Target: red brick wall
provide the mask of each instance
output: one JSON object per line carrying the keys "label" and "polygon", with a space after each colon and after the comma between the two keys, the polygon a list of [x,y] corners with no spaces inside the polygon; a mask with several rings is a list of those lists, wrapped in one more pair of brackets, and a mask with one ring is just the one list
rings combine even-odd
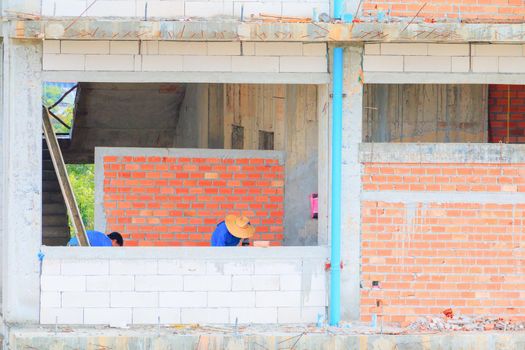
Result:
{"label": "red brick wall", "polygon": [[[502,317],[525,318],[525,196],[522,204],[430,202],[423,203],[412,200],[408,194],[403,202],[362,201],[362,244],[362,271],[361,314],[363,320],[369,321],[372,313],[382,314],[386,322],[408,323],[422,316],[438,316],[448,307],[461,314]],[[461,164],[364,164],[363,190],[416,192],[427,191],[444,192],[454,198],[454,191],[525,192],[525,164],[506,165]],[[372,281],[380,281],[380,290],[371,289]],[[382,300],[382,306],[377,308],[377,300]]]}
{"label": "red brick wall", "polygon": [[473,21],[478,20],[485,22],[497,21],[502,22],[523,22],[525,19],[525,0],[452,0],[448,1],[440,0],[431,0],[427,1],[415,0],[367,0],[363,2],[363,11],[365,16],[376,16],[378,11],[391,11],[390,15],[393,17],[402,17],[413,18],[426,2],[426,4],[417,17],[424,18],[435,19],[436,21],[451,20],[457,21],[459,17],[460,19]]}
{"label": "red brick wall", "polygon": [[162,156],[119,156],[105,155],[103,159],[104,176],[103,185],[103,202],[106,219],[106,232],[117,231],[122,232],[128,246],[138,245],[145,246],[208,246],[215,226],[228,213],[237,214],[241,213],[249,217],[257,232],[254,239],[271,241],[271,245],[280,245],[283,239],[284,195],[284,166],[277,158],[250,158],[246,157],[226,158],[213,157],[209,158]]}
{"label": "red brick wall", "polygon": [[[525,143],[525,85],[489,85],[489,142]],[[509,136],[507,139],[507,123]],[[510,96],[510,106],[509,103],[509,94]]]}

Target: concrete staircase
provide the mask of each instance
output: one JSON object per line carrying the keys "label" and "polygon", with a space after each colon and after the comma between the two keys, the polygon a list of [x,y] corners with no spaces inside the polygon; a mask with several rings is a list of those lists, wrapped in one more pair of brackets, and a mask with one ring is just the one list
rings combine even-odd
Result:
{"label": "concrete staircase", "polygon": [[42,198],[42,212],[43,216],[42,227],[42,235],[43,245],[52,246],[65,246],[70,238],[70,231],[68,223],[68,217],[67,210],[55,171],[53,165],[46,141],[43,138],[42,171],[42,189],[43,193]]}

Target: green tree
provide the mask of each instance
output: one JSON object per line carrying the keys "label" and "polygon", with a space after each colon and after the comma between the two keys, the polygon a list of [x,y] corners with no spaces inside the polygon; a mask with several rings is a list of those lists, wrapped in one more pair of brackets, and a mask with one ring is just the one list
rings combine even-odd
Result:
{"label": "green tree", "polygon": [[[53,113],[59,117],[63,121],[68,125],[72,125],[74,108],[74,92],[68,95],[63,103],[53,109]],[[44,83],[43,88],[43,96],[42,100],[44,106],[49,107],[53,105],[57,101],[58,101],[67,90],[62,87],[55,85]],[[53,117],[51,120],[55,133],[68,133],[71,131],[55,119]]]}
{"label": "green tree", "polygon": [[[69,177],[77,202],[84,224],[87,230],[94,230],[94,203],[95,199],[94,182],[94,164],[69,164],[67,167]],[[70,223],[71,232],[73,230]]]}

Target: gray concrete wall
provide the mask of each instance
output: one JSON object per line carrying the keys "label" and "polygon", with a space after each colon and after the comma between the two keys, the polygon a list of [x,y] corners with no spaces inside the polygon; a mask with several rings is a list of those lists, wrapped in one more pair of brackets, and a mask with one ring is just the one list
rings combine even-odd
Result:
{"label": "gray concrete wall", "polygon": [[37,323],[39,318],[39,265],[38,254],[41,244],[42,218],[41,203],[42,171],[42,111],[41,106],[42,86],[40,78],[42,50],[41,42],[12,40],[4,41],[3,104],[0,128],[2,133],[1,156],[3,173],[2,180],[2,195],[0,207],[2,211],[2,232],[4,240],[2,248],[3,306],[3,318],[8,322]]}
{"label": "gray concrete wall", "polygon": [[180,109],[179,118],[176,130],[175,147],[182,148],[208,148],[208,84],[187,84],[185,96]]}

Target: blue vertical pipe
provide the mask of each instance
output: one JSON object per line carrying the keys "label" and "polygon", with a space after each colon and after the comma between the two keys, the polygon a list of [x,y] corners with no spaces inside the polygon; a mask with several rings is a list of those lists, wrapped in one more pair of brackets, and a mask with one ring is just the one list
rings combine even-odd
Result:
{"label": "blue vertical pipe", "polygon": [[[332,160],[331,217],[331,258],[330,281],[329,324],[332,326],[338,326],[340,321],[341,307],[341,269],[340,265],[341,259],[341,182],[342,172],[341,168],[342,160],[342,127],[343,83],[343,48],[337,47],[333,49],[333,81],[332,136]],[[341,19],[343,8],[344,0],[334,0],[334,19]]]}

